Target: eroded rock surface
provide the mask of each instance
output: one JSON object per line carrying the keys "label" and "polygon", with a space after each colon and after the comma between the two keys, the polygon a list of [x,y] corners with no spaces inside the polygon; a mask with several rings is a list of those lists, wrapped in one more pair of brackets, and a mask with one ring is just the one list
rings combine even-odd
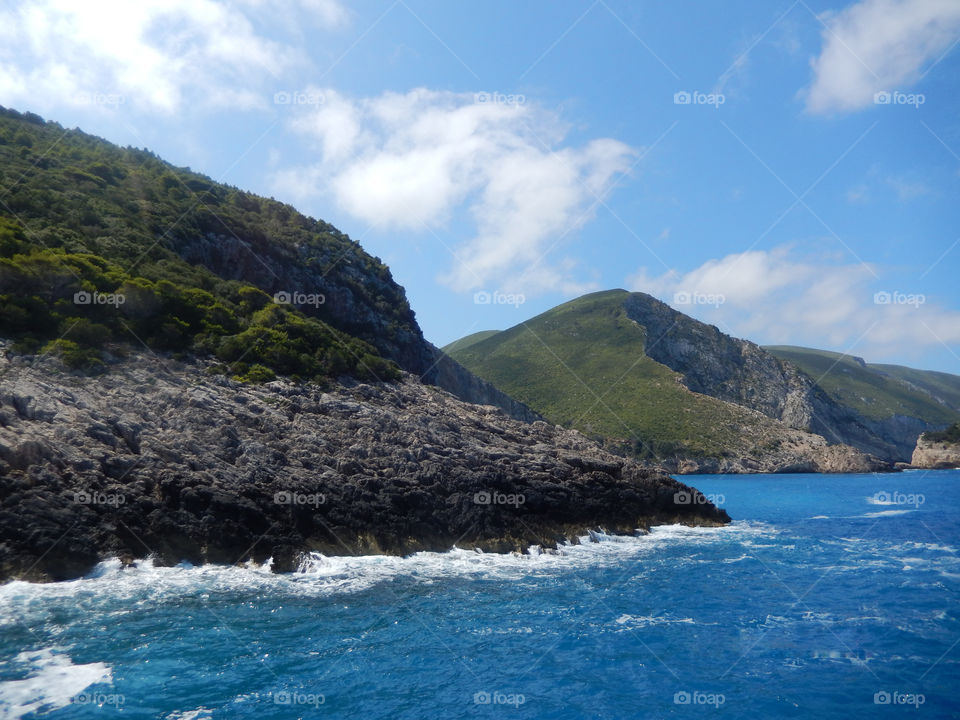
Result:
{"label": "eroded rock surface", "polygon": [[238,562],[274,558],[275,570],[292,570],[300,553],[313,550],[329,554],[392,553],[448,549],[455,544],[495,551],[519,550],[533,544],[550,546],[594,528],[625,534],[656,523],[723,524],[730,518],[694,490],[662,474],[604,450],[583,435],[542,422],[520,423],[494,407],[469,404],[410,375],[398,384],[337,385],[328,390],[280,381],[254,387],[206,373],[203,364],[183,364],[150,356],[135,356],[113,365],[107,374],[91,377],[68,373],[56,359],[8,355],[0,360],[0,578],[63,579],[82,575],[103,557],[114,555],[127,559],[152,555],[160,562]]}

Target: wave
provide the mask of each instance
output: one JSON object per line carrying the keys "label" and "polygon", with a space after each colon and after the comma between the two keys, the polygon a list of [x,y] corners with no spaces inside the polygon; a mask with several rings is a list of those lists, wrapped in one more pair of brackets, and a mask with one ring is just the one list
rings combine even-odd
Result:
{"label": "wave", "polygon": [[102,662],[74,664],[69,656],[59,648],[52,647],[22,652],[9,661],[0,662],[0,670],[5,674],[12,672],[29,675],[25,679],[0,681],[0,712],[3,718],[19,718],[31,713],[46,713],[76,703],[88,702],[88,696],[83,692],[93,685],[113,682],[111,667]]}
{"label": "wave", "polygon": [[644,627],[658,625],[685,624],[697,624],[697,621],[689,617],[685,617],[675,618],[667,616],[639,616],[624,614],[617,618],[614,622],[618,625],[627,625],[628,627],[617,631],[631,630],[637,627]]}
{"label": "wave", "polygon": [[95,607],[98,596],[105,593],[132,606],[219,593],[252,593],[265,592],[312,596],[362,592],[378,584],[401,578],[423,583],[451,577],[506,580],[521,579],[532,574],[562,573],[579,567],[616,566],[631,558],[652,554],[669,545],[704,545],[720,542],[737,542],[749,546],[753,540],[773,535],[779,531],[764,523],[740,521],[724,527],[654,526],[648,534],[636,536],[611,536],[597,532],[579,538],[579,543],[562,545],[554,551],[533,546],[525,553],[485,553],[472,549],[455,547],[446,552],[421,552],[405,557],[378,555],[356,556],[326,556],[315,552],[304,556],[296,573],[273,574],[269,561],[262,566],[251,563],[243,566],[206,565],[196,566],[185,563],[172,567],[158,567],[149,558],[124,566],[118,558],[101,562],[88,576],[75,580],[49,584],[14,581],[0,586],[0,618],[43,612],[47,601],[59,598],[83,606]]}

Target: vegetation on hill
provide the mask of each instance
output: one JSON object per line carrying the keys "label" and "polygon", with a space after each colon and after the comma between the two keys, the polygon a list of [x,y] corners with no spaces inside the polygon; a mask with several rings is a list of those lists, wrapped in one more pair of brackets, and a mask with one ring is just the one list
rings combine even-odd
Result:
{"label": "vegetation on hill", "polygon": [[772,346],[766,348],[769,352],[796,365],[809,375],[834,399],[854,409],[865,417],[880,420],[896,415],[921,418],[932,424],[944,424],[956,422],[960,416],[960,377],[887,365],[882,366],[866,364],[857,358],[827,351],[789,346]]}
{"label": "vegetation on hill", "polygon": [[474,333],[459,339],[443,347],[442,351],[449,355],[467,348],[500,332],[499,330],[488,330]]}
{"label": "vegetation on hill", "polygon": [[307,309],[278,301],[255,284],[183,259],[179,251],[195,238],[232,238],[252,253],[280,248],[291,254],[308,252],[310,261],[347,265],[337,279],[395,332],[420,335],[401,289],[392,282],[386,267],[329,224],[303,216],[289,206],[243,192],[186,169],[173,167],[146,150],[121,148],[77,130],[66,130],[35,115],[0,108],[0,336],[13,338],[22,352],[58,352],[69,366],[92,371],[101,367],[107,351],[117,354],[132,344],[162,351],[209,355],[221,359],[225,370],[248,381],[267,380],[278,374],[319,381],[344,374],[366,379],[396,379],[400,371],[374,347],[375,330],[364,325],[331,325],[318,295]]}
{"label": "vegetation on hill", "polygon": [[617,290],[588,295],[564,304],[512,328],[474,341],[448,346],[447,352],[476,374],[543,414],[550,421],[623,444],[637,456],[663,458],[682,452],[685,456],[724,457],[762,426],[772,423],[761,415],[686,389],[675,372],[644,355],[645,330],[626,316],[622,304],[628,293]]}
{"label": "vegetation on hill", "polygon": [[937,442],[960,443],[960,423],[956,423],[943,431],[937,432],[930,432],[924,433],[923,438],[930,442]]}
{"label": "vegetation on hill", "polygon": [[867,368],[906,385],[911,388],[934,397],[953,410],[960,412],[960,376],[942,372],[922,370],[896,365],[867,363]]}

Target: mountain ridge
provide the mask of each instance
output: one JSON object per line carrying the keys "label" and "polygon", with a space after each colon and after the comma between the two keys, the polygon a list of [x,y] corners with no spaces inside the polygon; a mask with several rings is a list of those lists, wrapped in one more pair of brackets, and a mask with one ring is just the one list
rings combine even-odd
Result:
{"label": "mountain ridge", "polygon": [[[722,467],[724,449],[773,458],[772,449],[746,445],[721,429],[726,424],[739,421],[742,435],[783,433],[742,413],[748,409],[796,430],[819,436],[834,444],[851,445],[886,462],[908,461],[917,437],[905,441],[890,429],[906,427],[918,433],[933,426],[915,419],[872,420],[836,400],[803,369],[751,342],[727,336],[716,328],[688,317],[649,295],[617,289],[584,295],[499,333],[447,347],[463,364],[555,421],[622,441],[635,431],[632,452],[662,460],[685,453],[702,468],[705,455],[719,460],[706,466]],[[618,421],[590,425],[592,409],[599,401],[575,397],[592,382],[598,397],[606,391],[621,416]],[[659,427],[657,399],[692,418],[688,427]],[[797,458],[791,463],[780,457],[775,467],[810,466],[810,459]],[[589,326],[593,343],[578,342],[575,327]],[[561,373],[550,369],[560,356],[569,365]],[[615,396],[625,393],[635,398],[637,408]],[[547,342],[557,358],[537,347]],[[528,333],[539,337],[526,344],[521,338]],[[551,385],[540,381],[547,376],[559,390],[554,394]],[[710,405],[703,397],[728,406]],[[690,394],[677,393],[678,384]],[[623,383],[612,392],[610,383]],[[558,329],[567,322],[569,333]],[[618,357],[618,348],[629,357]]]}

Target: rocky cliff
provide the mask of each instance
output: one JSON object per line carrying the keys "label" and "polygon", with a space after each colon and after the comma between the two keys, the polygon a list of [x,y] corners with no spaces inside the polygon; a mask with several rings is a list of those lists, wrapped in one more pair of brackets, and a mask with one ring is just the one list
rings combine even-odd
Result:
{"label": "rocky cliff", "polygon": [[646,354],[682,375],[683,383],[691,390],[758,411],[791,427],[821,435],[830,442],[846,444],[886,460],[899,459],[907,451],[877,434],[857,413],[833,400],[807,375],[792,364],[780,359],[753,343],[726,335],[717,328],[698,321],[643,293],[632,293],[623,301],[627,316],[646,329]]}
{"label": "rocky cliff", "polygon": [[11,353],[6,345],[0,364],[0,578],[61,579],[80,576],[106,555],[128,559],[150,555],[162,563],[263,561],[272,556],[275,570],[293,569],[300,553],[407,553],[419,550],[445,550],[454,545],[497,551],[520,550],[530,545],[551,546],[595,528],[627,534],[655,523],[723,524],[730,518],[692,488],[604,450],[578,433],[541,422],[517,422],[495,407],[468,404],[407,374],[401,383],[337,384],[327,389],[281,381],[249,386],[206,371],[203,363],[185,364],[152,355],[133,355],[96,378],[69,372],[55,358]]}
{"label": "rocky cliff", "polygon": [[920,436],[912,456],[911,465],[918,468],[931,469],[937,469],[960,468],[960,425],[956,425],[943,432],[925,433]]}

